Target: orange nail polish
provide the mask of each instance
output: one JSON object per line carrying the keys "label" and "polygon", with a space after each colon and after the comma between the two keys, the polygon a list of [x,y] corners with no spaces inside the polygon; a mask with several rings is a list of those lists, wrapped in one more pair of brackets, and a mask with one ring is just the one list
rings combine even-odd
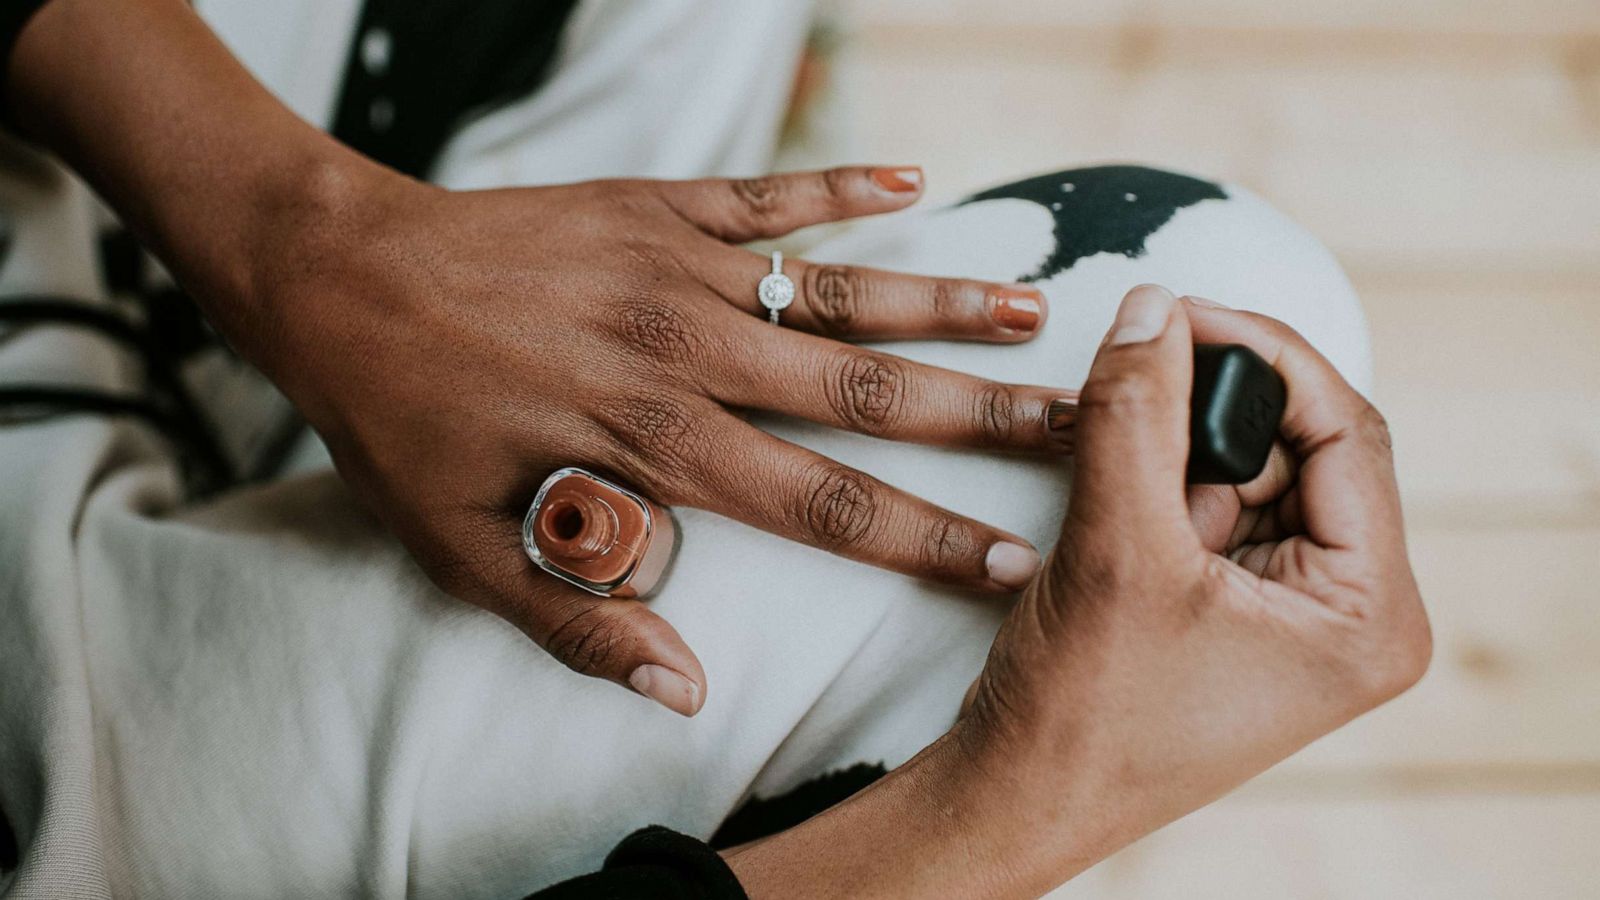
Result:
{"label": "orange nail polish", "polygon": [[911,167],[907,168],[876,168],[871,171],[871,178],[881,189],[893,193],[908,193],[920,190],[923,176],[920,168]]}
{"label": "orange nail polish", "polygon": [[641,598],[657,585],[670,562],[676,541],[676,528],[667,509],[623,487],[580,468],[568,467],[551,474],[540,488],[523,522],[523,545],[528,557],[544,570],[591,593],[618,598]]}
{"label": "orange nail polish", "polygon": [[1037,291],[1011,288],[996,288],[991,290],[988,300],[991,318],[1001,327],[1015,331],[1031,332],[1037,329],[1042,317],[1042,297]]}

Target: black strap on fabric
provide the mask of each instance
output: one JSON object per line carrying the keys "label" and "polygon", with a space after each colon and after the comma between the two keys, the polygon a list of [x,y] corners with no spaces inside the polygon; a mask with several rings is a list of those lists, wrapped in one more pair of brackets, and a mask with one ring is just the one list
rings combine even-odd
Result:
{"label": "black strap on fabric", "polygon": [[[98,240],[102,276],[111,294],[135,298],[140,305],[144,324],[143,331],[170,368],[176,369],[199,354],[214,351],[232,355],[232,351],[208,324],[193,299],[179,288],[170,286],[151,286],[146,251],[127,228],[118,227],[102,232]],[[274,423],[240,476],[246,484],[270,480],[279,474],[308,428],[297,412],[289,411]]]}
{"label": "black strap on fabric", "polygon": [[17,383],[0,385],[0,424],[31,422],[67,414],[90,413],[132,416],[152,424],[183,453],[192,492],[205,495],[235,481],[233,468],[172,364],[166,348],[148,332],[115,313],[65,298],[32,295],[0,299],[0,324],[23,326],[50,324],[91,330],[123,345],[137,355],[145,365],[151,396],[133,396],[68,386]]}
{"label": "black strap on fabric", "polygon": [[747,894],[721,856],[706,843],[661,826],[650,826],[631,833],[608,855],[601,871],[562,882],[531,895],[525,900],[639,900],[644,897],[665,900],[748,900]]}
{"label": "black strap on fabric", "polygon": [[331,133],[367,156],[417,178],[426,178],[450,138],[470,118],[530,94],[542,83],[558,49],[561,34],[577,0],[366,0],[353,38]]}

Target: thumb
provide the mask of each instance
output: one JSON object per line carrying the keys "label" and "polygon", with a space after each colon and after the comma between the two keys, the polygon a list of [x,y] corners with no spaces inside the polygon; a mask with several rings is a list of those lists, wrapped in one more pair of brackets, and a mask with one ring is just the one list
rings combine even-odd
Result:
{"label": "thumb", "polygon": [[1142,285],[1127,293],[1081,392],[1076,426],[1074,486],[1068,513],[1068,528],[1081,527],[1092,533],[1118,535],[1118,542],[1162,545],[1184,533],[1192,536],[1185,496],[1185,470],[1189,440],[1189,399],[1193,374],[1193,350],[1188,319],[1171,292],[1157,285]]}
{"label": "thumb", "polygon": [[698,659],[672,626],[638,600],[607,598],[590,595],[541,573],[530,571],[513,620],[537,643],[561,663],[581,674],[602,678],[624,686],[684,716],[694,716],[703,705],[706,694],[706,677]]}

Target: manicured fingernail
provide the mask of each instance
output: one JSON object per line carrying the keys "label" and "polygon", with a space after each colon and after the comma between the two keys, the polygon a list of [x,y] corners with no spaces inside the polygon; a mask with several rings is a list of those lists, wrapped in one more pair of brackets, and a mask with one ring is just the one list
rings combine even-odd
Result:
{"label": "manicured fingernail", "polygon": [[1118,311],[1109,343],[1113,345],[1123,345],[1150,341],[1164,332],[1177,298],[1167,289],[1158,285],[1146,284],[1134,288],[1125,297]]}
{"label": "manicured fingernail", "polygon": [[1075,398],[1058,398],[1047,404],[1046,425],[1051,445],[1063,451],[1073,450],[1074,427],[1078,412],[1078,404]]}
{"label": "manicured fingernail", "polygon": [[1224,304],[1206,298],[1189,295],[1182,299],[1194,305],[1207,308],[1220,309],[1232,309]]}
{"label": "manicured fingernail", "polygon": [[671,710],[687,717],[692,716],[698,711],[700,703],[700,692],[698,686],[686,676],[663,666],[652,664],[644,664],[635,669],[629,677],[629,683],[637,692]]}
{"label": "manicured fingernail", "polygon": [[1001,327],[1013,331],[1032,332],[1037,329],[1042,319],[1042,293],[1035,289],[1019,285],[1011,287],[997,287],[990,290],[987,301],[991,318]]}
{"label": "manicured fingernail", "polygon": [[1040,568],[1040,556],[1034,549],[1020,544],[1001,542],[992,546],[986,556],[987,571],[991,580],[1005,587],[1020,590],[1030,582]]}
{"label": "manicured fingernail", "polygon": [[904,168],[876,168],[871,171],[871,178],[880,188],[886,191],[899,194],[916,192],[921,189],[923,181],[922,169],[915,167]]}

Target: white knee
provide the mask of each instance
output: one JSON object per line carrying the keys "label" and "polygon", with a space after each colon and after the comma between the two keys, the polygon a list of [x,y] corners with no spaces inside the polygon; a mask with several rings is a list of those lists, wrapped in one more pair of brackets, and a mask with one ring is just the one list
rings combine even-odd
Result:
{"label": "white knee", "polygon": [[[1370,388],[1371,360],[1365,321],[1353,289],[1332,254],[1305,229],[1245,188],[1149,167],[1122,165],[1069,169],[1012,182],[981,192],[953,207],[912,218],[892,218],[852,230],[811,250],[811,257],[924,273],[1034,282],[1044,290],[1051,305],[1051,322],[1037,344],[1048,348],[1049,372],[1001,362],[992,376],[1048,383],[1081,376],[1123,293],[1146,281],[1276,317],[1294,326],[1323,351],[1359,390]],[[950,365],[995,365],[982,351],[933,351]]]}

